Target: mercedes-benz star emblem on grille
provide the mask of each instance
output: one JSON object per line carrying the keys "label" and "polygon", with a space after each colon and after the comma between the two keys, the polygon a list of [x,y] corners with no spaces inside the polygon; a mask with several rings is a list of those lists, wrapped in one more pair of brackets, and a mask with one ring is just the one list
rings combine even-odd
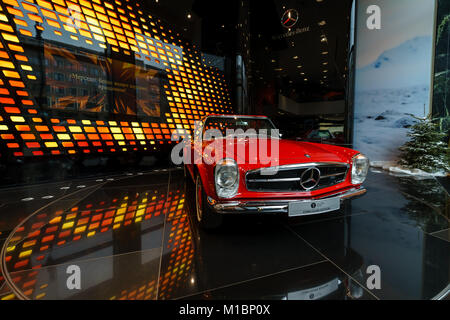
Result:
{"label": "mercedes-benz star emblem on grille", "polygon": [[306,190],[310,190],[316,187],[318,184],[320,180],[320,171],[319,169],[314,167],[315,168],[310,168],[304,171],[301,176],[300,181],[300,186]]}

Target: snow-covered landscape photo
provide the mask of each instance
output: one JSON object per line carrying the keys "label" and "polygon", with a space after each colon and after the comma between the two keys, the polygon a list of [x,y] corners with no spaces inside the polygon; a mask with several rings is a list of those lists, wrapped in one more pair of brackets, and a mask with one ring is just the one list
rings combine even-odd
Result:
{"label": "snow-covered landscape photo", "polygon": [[[430,104],[431,62],[433,42],[432,35],[433,26],[432,21],[425,21],[430,7],[427,0],[401,0],[397,1],[378,1],[381,7],[381,13],[385,12],[381,30],[368,30],[364,21],[358,26],[355,83],[354,138],[354,148],[364,153],[373,161],[395,162],[401,153],[398,149],[408,140],[407,133],[416,120],[413,116],[423,118],[429,114]],[[402,19],[390,20],[388,15],[403,12]],[[412,15],[417,24],[410,25]]]}
{"label": "snow-covered landscape photo", "polygon": [[362,151],[373,161],[391,161],[397,159],[399,154],[398,147],[402,146],[407,140],[408,129],[416,120],[408,114],[423,115],[424,103],[426,106],[429,92],[429,88],[425,86],[414,87],[399,89],[389,89],[359,92],[357,104],[359,100],[360,105],[364,105],[364,109],[361,113],[355,114],[355,148]]}
{"label": "snow-covered landscape photo", "polygon": [[429,111],[430,87],[429,66],[420,61],[426,61],[423,56],[427,54],[431,45],[431,37],[419,37],[406,42],[399,46],[384,53],[373,63],[357,71],[355,102],[355,148],[365,153],[372,161],[391,161],[398,158],[398,148],[406,142],[408,129],[415,121],[411,114],[417,117],[425,117]]}

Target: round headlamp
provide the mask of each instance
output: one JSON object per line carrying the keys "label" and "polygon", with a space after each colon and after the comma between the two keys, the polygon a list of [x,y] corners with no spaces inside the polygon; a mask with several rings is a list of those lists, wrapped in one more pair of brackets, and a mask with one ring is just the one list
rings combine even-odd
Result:
{"label": "round headlamp", "polygon": [[352,184],[362,184],[365,180],[367,176],[370,164],[370,162],[368,158],[362,154],[357,154],[359,155],[354,156],[352,160],[352,172],[351,174]]}
{"label": "round headlamp", "polygon": [[239,172],[238,167],[236,163],[233,159],[223,159],[216,164],[215,171],[215,182],[216,192],[219,197],[226,198],[232,198],[237,192],[239,184]]}

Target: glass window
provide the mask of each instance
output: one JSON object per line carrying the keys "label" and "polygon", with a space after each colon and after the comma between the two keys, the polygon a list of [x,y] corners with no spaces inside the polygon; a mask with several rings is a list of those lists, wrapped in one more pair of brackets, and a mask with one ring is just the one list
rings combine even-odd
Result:
{"label": "glass window", "polygon": [[450,133],[450,2],[447,0],[438,0],[438,6],[436,40],[435,71],[434,78],[433,109],[433,118],[438,120],[442,131]]}

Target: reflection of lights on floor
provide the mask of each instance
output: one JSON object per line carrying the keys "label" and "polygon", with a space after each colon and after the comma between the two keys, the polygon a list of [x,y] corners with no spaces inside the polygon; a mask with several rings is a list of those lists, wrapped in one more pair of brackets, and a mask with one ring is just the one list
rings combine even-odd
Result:
{"label": "reflection of lights on floor", "polygon": [[[127,290],[122,290],[120,294],[109,299],[155,299],[157,292],[160,299],[170,299],[173,288],[191,280],[187,277],[191,268],[194,251],[187,216],[184,208],[185,194],[180,190],[174,190],[166,194],[157,189],[127,194],[121,198],[111,198],[107,201],[101,201],[97,204],[91,203],[76,206],[66,210],[43,212],[33,218],[30,224],[19,227],[8,244],[5,260],[9,267],[9,272],[34,269],[38,270],[45,265],[53,250],[64,245],[68,246],[83,239],[94,239],[97,235],[135,223],[161,216],[167,221],[168,233],[164,246],[164,255],[169,255],[169,261],[164,264],[159,281],[159,291],[154,280],[139,284],[138,289],[131,287]],[[12,280],[27,298],[41,299],[47,296],[46,289],[50,283],[38,283],[37,272],[30,272],[26,277],[16,277]],[[14,299],[14,296],[5,296],[0,299]]]}
{"label": "reflection of lights on floor", "polygon": [[6,300],[4,301],[8,300],[11,300],[15,299],[15,295],[12,293],[10,294],[5,296],[0,299],[2,300]]}

